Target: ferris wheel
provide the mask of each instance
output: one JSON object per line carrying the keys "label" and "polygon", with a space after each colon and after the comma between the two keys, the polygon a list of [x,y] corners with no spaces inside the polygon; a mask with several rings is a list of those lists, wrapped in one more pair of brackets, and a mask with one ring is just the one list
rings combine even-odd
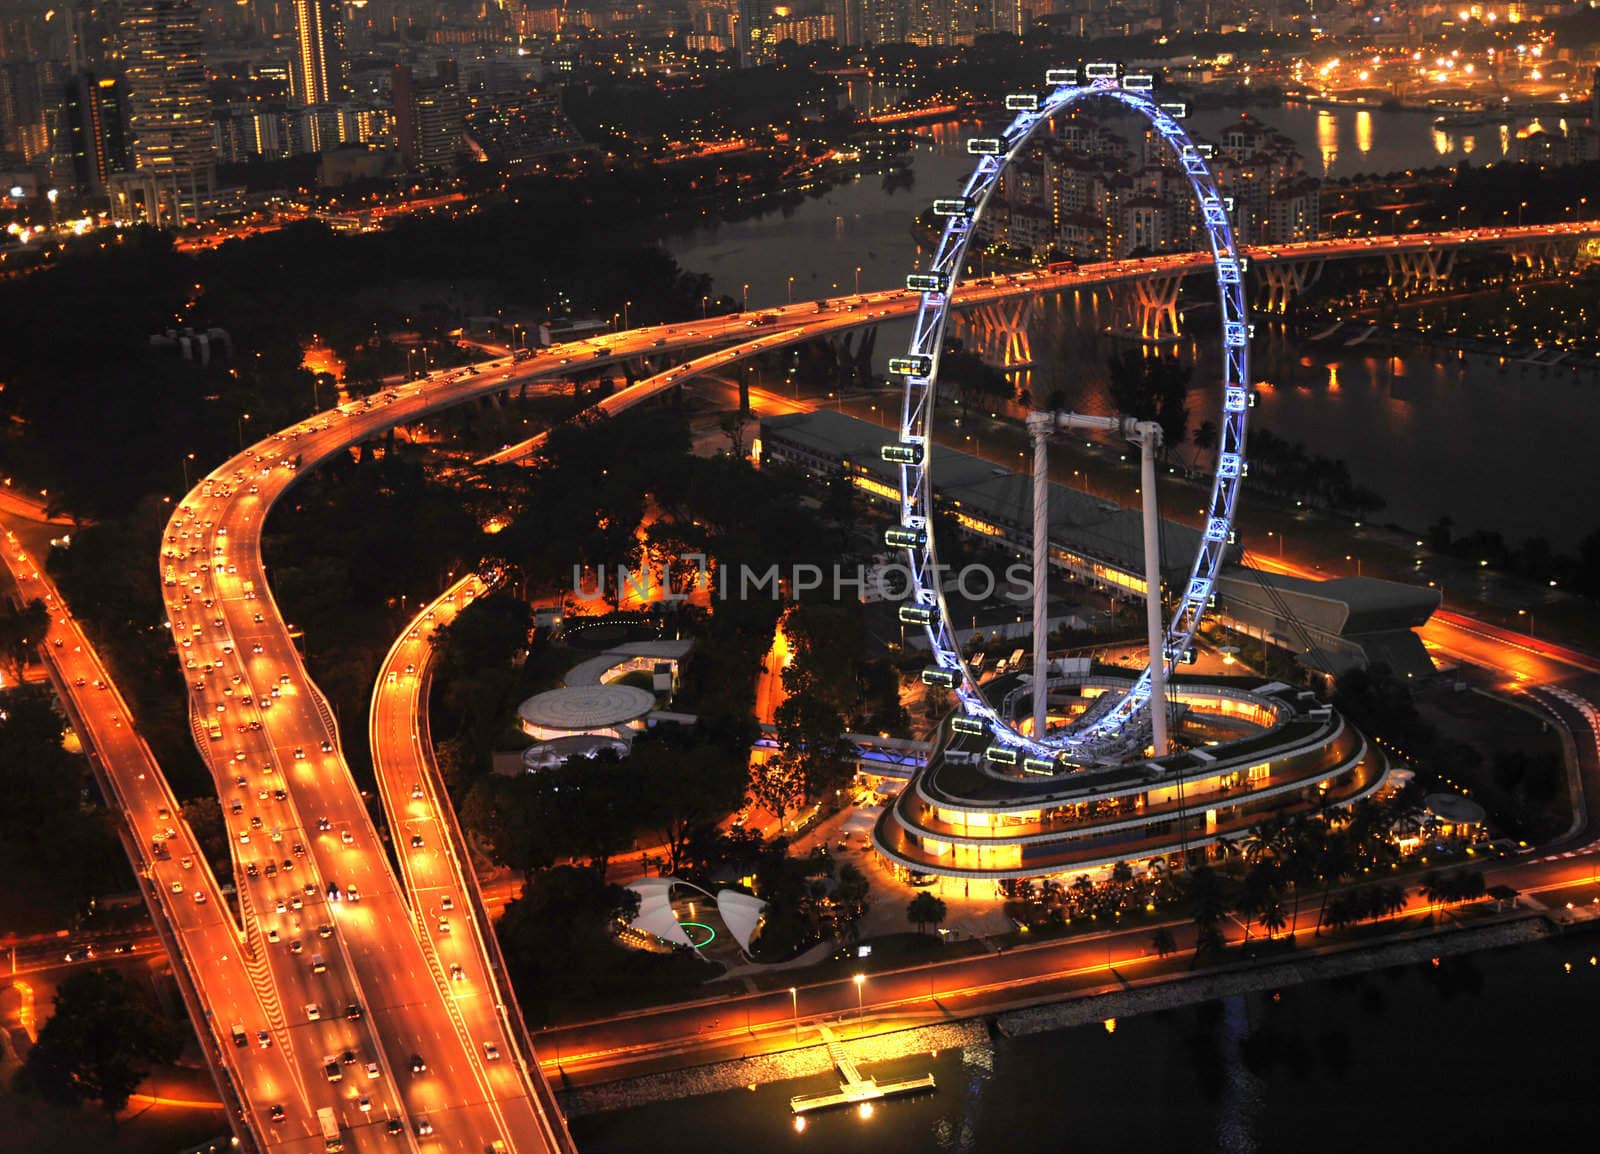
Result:
{"label": "ferris wheel", "polygon": [[[933,203],[944,227],[930,268],[907,277],[907,288],[922,293],[907,354],[889,361],[890,372],[904,376],[904,396],[898,441],[883,447],[883,459],[900,465],[900,519],[884,536],[888,546],[905,549],[912,582],[899,619],[925,629],[933,659],[921,675],[925,683],[954,690],[961,706],[951,726],[967,734],[989,733],[994,759],[1037,773],[1060,773],[1123,753],[1148,725],[1158,755],[1166,752],[1166,682],[1190,646],[1206,610],[1212,606],[1216,577],[1233,537],[1234,512],[1246,467],[1244,452],[1250,396],[1248,360],[1249,327],[1241,264],[1229,219],[1229,205],[1219,193],[1202,147],[1195,145],[1179,122],[1187,114],[1183,104],[1157,102],[1151,75],[1125,71],[1116,63],[1090,63],[1083,68],[1049,69],[1045,92],[1008,95],[1005,107],[1016,116],[998,137],[968,139],[967,151],[978,159],[959,196]],[[1114,102],[1141,115],[1171,150],[1192,189],[1213,257],[1221,320],[1222,405],[1213,482],[1196,554],[1169,621],[1162,614],[1153,457],[1160,426],[1128,419],[1065,413],[1034,413],[1027,424],[1034,441],[1033,709],[1026,724],[1005,715],[989,701],[960,650],[944,595],[934,534],[933,432],[941,350],[969,244],[1003,174],[1050,119],[1076,105],[1097,100]],[[1048,469],[1044,445],[1058,431],[1090,428],[1121,432],[1141,448],[1149,661],[1131,687],[1067,725],[1048,730],[1045,716]]]}

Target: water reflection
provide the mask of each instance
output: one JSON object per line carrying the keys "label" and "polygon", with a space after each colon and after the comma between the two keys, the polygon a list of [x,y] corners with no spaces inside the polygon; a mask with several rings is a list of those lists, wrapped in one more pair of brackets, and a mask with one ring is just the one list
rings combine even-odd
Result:
{"label": "water reflection", "polygon": [[1338,121],[1334,113],[1325,108],[1317,110],[1316,121],[1316,138],[1318,151],[1321,158],[1324,176],[1331,171],[1338,157]]}
{"label": "water reflection", "polygon": [[1364,156],[1370,153],[1373,148],[1373,126],[1371,112],[1365,109],[1357,110],[1355,120],[1356,142],[1358,151]]}

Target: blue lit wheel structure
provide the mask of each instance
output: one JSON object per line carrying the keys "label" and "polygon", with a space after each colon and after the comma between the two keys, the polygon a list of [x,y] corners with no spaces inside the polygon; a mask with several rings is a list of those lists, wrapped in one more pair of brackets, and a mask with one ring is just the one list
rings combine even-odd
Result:
{"label": "blue lit wheel structure", "polygon": [[1051,117],[1093,97],[1115,101],[1143,116],[1172,149],[1191,184],[1212,249],[1222,319],[1223,401],[1214,480],[1200,546],[1164,636],[1164,662],[1169,672],[1190,644],[1212,599],[1214,583],[1232,534],[1235,508],[1245,468],[1244,452],[1249,394],[1247,312],[1239,260],[1225,204],[1203,155],[1178,122],[1183,106],[1156,102],[1149,76],[1121,75],[1116,64],[1089,64],[1082,84],[1075,69],[1054,69],[1045,74],[1049,94],[1009,96],[1005,105],[1018,114],[999,138],[968,140],[968,151],[981,158],[958,199],[935,201],[935,212],[947,219],[931,267],[908,278],[908,288],[923,293],[906,357],[891,361],[890,370],[905,375],[905,390],[899,443],[884,447],[884,457],[901,465],[901,519],[886,535],[888,545],[905,548],[912,577],[910,599],[900,609],[902,622],[925,626],[933,658],[922,679],[955,690],[966,717],[988,729],[996,743],[1049,764],[1029,767],[1053,772],[1105,759],[1096,751],[1114,748],[1150,705],[1151,681],[1148,664],[1131,689],[1110,709],[1078,724],[1035,736],[1025,734],[998,713],[979,688],[955,640],[938,573],[933,531],[932,431],[939,363],[951,306],[969,242],[1003,172]]}

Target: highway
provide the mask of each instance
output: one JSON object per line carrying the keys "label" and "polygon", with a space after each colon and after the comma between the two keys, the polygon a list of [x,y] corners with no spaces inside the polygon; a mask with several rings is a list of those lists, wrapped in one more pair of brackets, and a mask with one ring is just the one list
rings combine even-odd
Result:
{"label": "highway", "polygon": [[[275,1013],[277,999],[251,943],[244,941],[228,904],[149,749],[91,643],[68,612],[50,580],[7,525],[3,559],[24,599],[41,598],[51,610],[51,627],[40,652],[110,804],[121,812],[121,835],[161,941],[173,963],[204,1053],[232,1114],[244,1108],[234,1088],[248,1087],[263,1098],[286,1103],[305,1100],[305,1088],[283,1045],[284,1035]],[[322,1141],[309,1142],[303,1129],[276,1146],[284,1151],[321,1150]],[[231,1028],[242,1026],[246,1045],[237,1045]]]}
{"label": "highway", "polygon": [[[264,955],[286,1041],[282,1044],[309,1090],[305,1105],[276,1122],[264,1087],[248,1084],[252,1128],[270,1144],[280,1134],[314,1132],[316,1108],[332,1107],[349,1148],[393,1149],[395,1137],[411,1148],[481,1152],[498,1141],[511,1151],[564,1150],[572,1145],[551,1099],[538,1096],[498,1015],[462,1014],[460,987],[442,963],[434,941],[459,926],[460,951],[482,948],[467,904],[445,912],[441,893],[413,906],[391,869],[387,853],[339,751],[337,730],[326,702],[307,676],[267,586],[259,552],[261,525],[272,502],[309,466],[388,423],[397,405],[371,404],[316,418],[246,450],[195,486],[169,521],[161,565],[167,611],[190,692],[195,739],[216,779],[234,854],[247,934]],[[408,397],[419,403],[426,386],[415,386]]]}
{"label": "highway", "polygon": [[[626,357],[616,355],[627,349],[653,354],[731,340],[738,344],[655,374],[600,403],[601,410],[614,415],[694,376],[776,348],[851,329],[915,316],[922,294],[899,288],[802,302],[751,311],[592,338],[534,354],[542,368],[554,356],[559,366],[609,363]],[[1600,219],[1562,224],[1473,229],[1354,238],[1335,238],[1242,249],[1245,261],[1262,264],[1291,264],[1308,261],[1363,258],[1469,247],[1501,247],[1600,234]],[[1020,296],[1096,288],[1178,272],[1197,272],[1211,266],[1215,258],[1208,250],[1088,263],[1058,272],[1040,270],[972,277],[959,282],[954,309],[975,308]],[[478,464],[521,462],[537,451],[544,433],[502,448]]]}

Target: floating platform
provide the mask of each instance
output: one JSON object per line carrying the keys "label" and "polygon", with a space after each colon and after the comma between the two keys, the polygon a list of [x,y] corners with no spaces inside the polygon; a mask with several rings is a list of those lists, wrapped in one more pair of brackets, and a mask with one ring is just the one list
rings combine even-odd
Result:
{"label": "floating platform", "polygon": [[858,1105],[882,1099],[933,1090],[937,1086],[932,1074],[913,1079],[881,1084],[872,1079],[862,1077],[856,1065],[829,1029],[825,1025],[821,1030],[822,1037],[836,1068],[843,1079],[837,1092],[815,1095],[799,1095],[791,1098],[791,1110],[796,1115],[845,1106]]}

